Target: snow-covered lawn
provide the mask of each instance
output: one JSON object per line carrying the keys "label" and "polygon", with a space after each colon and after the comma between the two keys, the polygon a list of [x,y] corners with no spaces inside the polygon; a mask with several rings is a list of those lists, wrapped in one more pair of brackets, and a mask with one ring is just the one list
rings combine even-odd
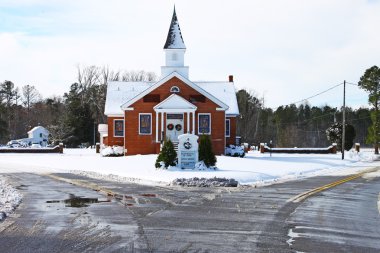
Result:
{"label": "snow-covered lawn", "polygon": [[39,173],[82,171],[99,173],[105,175],[115,175],[140,183],[157,184],[162,183],[166,184],[177,178],[203,177],[207,178],[218,177],[233,178],[241,184],[258,184],[269,183],[309,176],[331,174],[347,174],[372,167],[379,166],[380,162],[372,160],[372,151],[361,152],[358,154],[352,151],[345,154],[346,159],[341,161],[341,154],[273,154],[271,158],[269,154],[261,154],[257,151],[248,153],[245,158],[218,156],[217,170],[182,170],[174,167],[168,170],[157,170],[154,166],[157,155],[141,155],[122,157],[104,157],[95,153],[95,149],[65,149],[63,154],[0,154],[0,173],[30,172]]}

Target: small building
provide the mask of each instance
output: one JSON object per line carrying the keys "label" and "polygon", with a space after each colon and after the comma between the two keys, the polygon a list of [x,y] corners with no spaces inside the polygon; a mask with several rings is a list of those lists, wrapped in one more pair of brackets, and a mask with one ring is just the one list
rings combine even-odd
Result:
{"label": "small building", "polygon": [[26,138],[20,139],[16,141],[26,146],[30,146],[33,144],[38,144],[42,147],[46,147],[48,145],[49,131],[45,128],[41,126],[36,126],[28,132],[28,137]]}
{"label": "small building", "polygon": [[228,76],[227,81],[206,81],[198,82],[189,80],[189,67],[184,65],[184,59],[186,48],[182,35],[176,13],[175,8],[164,48],[165,56],[165,66],[161,66],[161,76],[158,82],[108,82],[105,113],[108,119],[108,134],[102,133],[107,139],[108,146],[116,145],[124,146],[126,155],[145,154],[151,154],[158,153],[160,149],[160,143],[166,138],[178,144],[178,136],[185,133],[210,135],[215,154],[223,154],[227,145],[236,144],[236,118],[239,113],[234,84],[233,75]]}

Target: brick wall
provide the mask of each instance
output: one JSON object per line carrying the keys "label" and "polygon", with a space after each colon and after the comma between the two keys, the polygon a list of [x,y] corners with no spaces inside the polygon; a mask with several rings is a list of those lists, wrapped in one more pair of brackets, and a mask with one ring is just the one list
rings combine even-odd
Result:
{"label": "brick wall", "polygon": [[[123,117],[108,117],[107,120],[108,126],[108,130],[107,145],[112,146],[116,145],[119,146],[123,146],[124,144],[124,138],[122,137],[114,137],[114,120],[117,119],[123,119]],[[124,121],[124,129],[126,129],[126,126]]]}

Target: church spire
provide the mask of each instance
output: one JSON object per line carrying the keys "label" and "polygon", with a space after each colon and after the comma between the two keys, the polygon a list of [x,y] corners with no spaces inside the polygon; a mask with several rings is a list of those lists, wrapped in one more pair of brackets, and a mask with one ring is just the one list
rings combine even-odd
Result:
{"label": "church spire", "polygon": [[164,49],[186,49],[186,47],[183,40],[180,28],[175,9],[175,5],[172,18],[170,26],[165,45],[164,44]]}

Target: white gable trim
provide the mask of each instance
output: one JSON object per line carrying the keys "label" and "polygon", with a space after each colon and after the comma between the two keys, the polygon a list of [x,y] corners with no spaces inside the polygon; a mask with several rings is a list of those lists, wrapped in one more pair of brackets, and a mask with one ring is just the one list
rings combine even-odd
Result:
{"label": "white gable trim", "polygon": [[[195,105],[189,102],[179,95],[173,94],[171,95],[163,101],[158,104],[154,107],[152,108],[156,111],[165,111],[169,112],[169,111],[173,112],[173,111],[188,112],[192,112],[196,110],[197,108]],[[176,108],[171,108],[165,107],[165,104],[170,103],[171,100],[178,100],[180,101],[176,104]]]}
{"label": "white gable trim", "polygon": [[205,96],[218,105],[224,110],[226,110],[230,107],[224,103],[194,83],[184,77],[176,72],[172,72],[172,73],[163,78],[156,83],[145,90],[133,98],[121,105],[121,109],[124,110],[137,101],[152,91],[157,88],[171,79],[171,78],[176,77],[189,86],[200,93]]}

